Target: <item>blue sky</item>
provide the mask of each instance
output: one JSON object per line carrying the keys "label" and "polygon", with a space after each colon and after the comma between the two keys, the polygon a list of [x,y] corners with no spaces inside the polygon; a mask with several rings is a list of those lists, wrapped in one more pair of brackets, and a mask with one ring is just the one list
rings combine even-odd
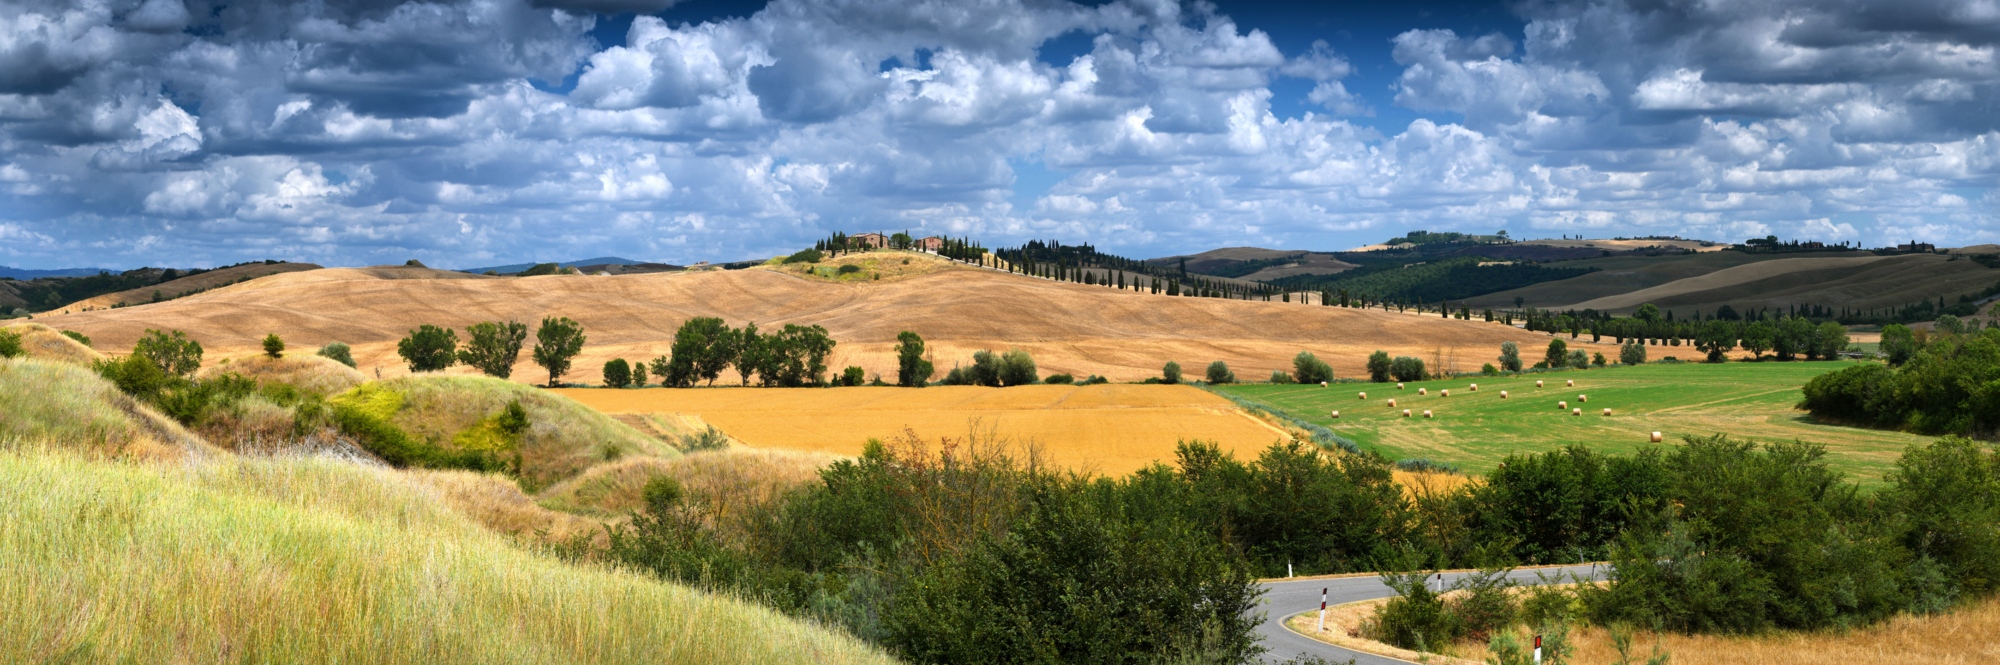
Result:
{"label": "blue sky", "polygon": [[208,265],[274,257],[348,266],[419,259],[436,266],[471,266],[610,255],[674,262],[741,259],[787,252],[835,230],[901,230],[971,236],[996,245],[1048,237],[1142,258],[1237,245],[1340,250],[1417,230],[1509,231],[1514,237],[1672,235],[1731,240],[1767,235],[1882,245],[1914,238],[1952,245],[2000,241],[1994,184],[2000,169],[2000,7],[1992,1],[1624,1],[1327,3],[1005,0],[548,0],[0,1],[0,263],[18,267]]}

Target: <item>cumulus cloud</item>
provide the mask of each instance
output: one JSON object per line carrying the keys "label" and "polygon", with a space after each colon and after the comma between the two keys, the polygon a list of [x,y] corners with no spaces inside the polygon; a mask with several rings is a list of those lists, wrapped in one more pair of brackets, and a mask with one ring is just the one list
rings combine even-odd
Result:
{"label": "cumulus cloud", "polygon": [[[1411,227],[1624,234],[1677,233],[1730,240],[1773,233],[1870,243],[1920,236],[1944,242],[1996,240],[1993,183],[2000,174],[2000,117],[1990,113],[2000,76],[2000,14],[1945,0],[1897,4],[1767,0],[1662,5],[1634,0],[1533,3],[1520,8],[1521,37],[1416,29],[1393,38],[1379,64],[1321,42],[1289,51],[1221,6],[1142,0],[1085,5],[1057,0],[776,0],[751,16],[685,24],[639,15],[619,46],[600,47],[590,33],[606,13],[662,11],[674,0],[305,0],[231,4],[215,0],[0,2],[0,257],[32,267],[65,264],[84,251],[98,264],[222,262],[276,256],[350,264],[420,258],[452,266],[613,253],[668,260],[730,259],[784,251],[834,229],[905,228],[1011,242],[1050,235],[1134,254],[1170,253],[1240,242],[1339,249]],[[1360,64],[1393,68],[1395,89],[1380,95],[1352,84]],[[1392,103],[1418,116],[1396,127],[1355,123]],[[1282,118],[1271,110],[1278,94],[1301,94],[1315,112]],[[1083,53],[1046,62],[1045,45],[1080,35]]]}

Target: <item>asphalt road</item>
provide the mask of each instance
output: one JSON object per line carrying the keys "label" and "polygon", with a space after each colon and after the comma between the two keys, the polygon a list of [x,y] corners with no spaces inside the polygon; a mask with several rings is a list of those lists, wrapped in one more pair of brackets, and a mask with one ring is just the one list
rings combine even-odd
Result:
{"label": "asphalt road", "polygon": [[[1322,588],[1327,590],[1327,606],[1391,596],[1395,593],[1376,576],[1323,579],[1274,580],[1260,583],[1266,592],[1257,611],[1265,612],[1257,631],[1268,651],[1264,657],[1267,662],[1281,662],[1305,654],[1315,655],[1335,663],[1345,663],[1351,659],[1359,665],[1407,665],[1406,661],[1354,651],[1309,638],[1291,631],[1282,625],[1283,619],[1301,612],[1319,609]],[[1603,579],[1605,565],[1586,565],[1513,571],[1507,577],[1519,584],[1533,584],[1538,582],[1537,572],[1553,578],[1558,571]],[[1444,583],[1447,587],[1467,573],[1444,573]]]}

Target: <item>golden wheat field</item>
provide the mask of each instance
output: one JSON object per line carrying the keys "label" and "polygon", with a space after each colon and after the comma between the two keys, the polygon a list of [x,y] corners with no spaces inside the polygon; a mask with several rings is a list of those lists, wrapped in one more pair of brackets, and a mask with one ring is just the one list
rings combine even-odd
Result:
{"label": "golden wheat field", "polygon": [[868,440],[901,437],[907,429],[928,441],[969,436],[975,428],[1020,447],[1033,446],[1046,462],[1073,470],[1119,476],[1156,462],[1172,463],[1177,442],[1187,440],[1213,441],[1242,460],[1253,458],[1264,448],[1288,436],[1281,430],[1244,413],[1222,398],[1188,386],[1099,384],[1090,386],[1036,385],[1001,388],[938,386],[919,389],[866,387],[827,389],[561,389],[558,393],[606,413],[681,413],[694,415],[752,447],[856,455]]}

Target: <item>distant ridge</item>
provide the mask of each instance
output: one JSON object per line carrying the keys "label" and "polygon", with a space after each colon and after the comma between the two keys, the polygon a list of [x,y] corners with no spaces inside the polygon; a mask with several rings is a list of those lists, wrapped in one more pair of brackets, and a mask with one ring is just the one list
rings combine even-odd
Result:
{"label": "distant ridge", "polygon": [[[600,257],[588,259],[564,262],[557,264],[561,267],[573,267],[612,265],[635,265],[647,262],[614,257]],[[489,271],[505,274],[522,272],[540,263],[536,262],[497,266],[459,269],[459,272],[482,273]]]}
{"label": "distant ridge", "polygon": [[0,277],[7,277],[17,279],[33,279],[43,277],[79,277],[96,275],[102,272],[110,272],[115,274],[121,271],[99,268],[75,268],[44,270],[22,269],[0,266]]}

